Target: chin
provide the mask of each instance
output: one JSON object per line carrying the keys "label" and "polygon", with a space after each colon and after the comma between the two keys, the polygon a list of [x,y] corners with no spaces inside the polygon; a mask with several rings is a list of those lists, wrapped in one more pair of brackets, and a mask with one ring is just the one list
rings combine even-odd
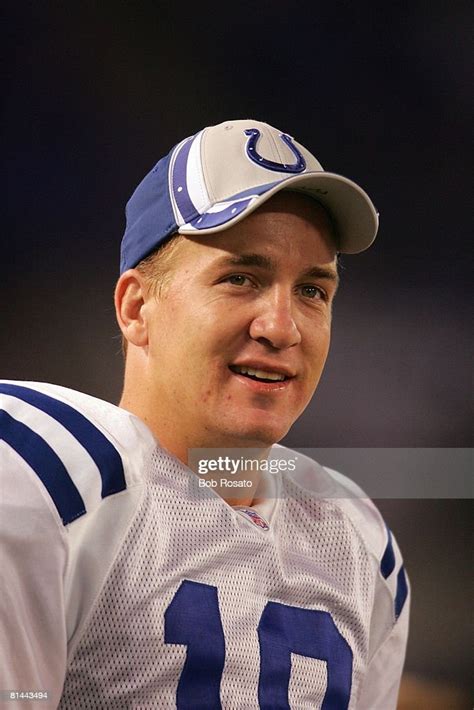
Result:
{"label": "chin", "polygon": [[230,448],[240,447],[247,448],[262,448],[271,446],[281,440],[289,432],[294,420],[289,421],[288,417],[272,416],[270,412],[254,412],[245,410],[226,418],[222,417],[220,422],[213,422],[219,426],[209,427],[206,439],[215,442],[211,445],[215,447],[220,446]]}
{"label": "chin", "polygon": [[234,439],[238,440],[242,443],[235,444],[238,446],[257,448],[268,447],[280,441],[286,435],[291,426],[270,426],[267,424],[256,427],[247,427],[240,430],[234,430],[233,435]]}

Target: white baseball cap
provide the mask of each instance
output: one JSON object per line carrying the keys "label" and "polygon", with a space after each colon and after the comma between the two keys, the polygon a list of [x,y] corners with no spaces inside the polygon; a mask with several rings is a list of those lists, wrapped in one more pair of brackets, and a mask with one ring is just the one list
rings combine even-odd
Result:
{"label": "white baseball cap", "polygon": [[346,177],[326,171],[312,154],[288,134],[258,120],[231,120],[206,128],[180,142],[149,172],[135,190],[126,206],[126,228],[121,247],[121,272],[136,265],[174,234],[192,235],[217,233],[230,227],[246,217],[276,193],[282,190],[298,191],[313,197],[329,212],[336,231],[338,252],[357,253],[368,248],[375,239],[378,228],[378,213],[370,198],[360,186]]}

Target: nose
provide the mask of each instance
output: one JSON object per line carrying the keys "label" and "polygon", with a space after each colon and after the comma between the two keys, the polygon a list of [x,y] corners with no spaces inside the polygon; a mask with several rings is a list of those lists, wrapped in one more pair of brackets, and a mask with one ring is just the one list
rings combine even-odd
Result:
{"label": "nose", "polygon": [[252,339],[279,350],[287,349],[301,342],[301,334],[293,314],[293,306],[291,294],[276,289],[260,302],[258,312],[250,323],[249,334]]}

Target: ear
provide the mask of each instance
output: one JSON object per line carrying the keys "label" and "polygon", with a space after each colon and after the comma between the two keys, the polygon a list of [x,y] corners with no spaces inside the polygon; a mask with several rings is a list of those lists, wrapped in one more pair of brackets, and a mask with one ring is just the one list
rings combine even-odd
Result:
{"label": "ear", "polygon": [[140,273],[135,269],[130,269],[123,273],[118,280],[115,290],[114,298],[117,321],[124,336],[128,342],[139,347],[147,346],[148,342],[148,334],[147,323],[144,314],[145,297],[146,291],[144,282]]}

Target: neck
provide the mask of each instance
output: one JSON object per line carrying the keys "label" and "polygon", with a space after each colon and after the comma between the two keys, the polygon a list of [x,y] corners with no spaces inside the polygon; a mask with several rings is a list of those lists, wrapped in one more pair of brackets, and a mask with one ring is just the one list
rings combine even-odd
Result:
{"label": "neck", "polygon": [[258,462],[268,457],[270,447],[259,442],[237,442],[231,437],[224,437],[218,442],[213,439],[211,444],[208,438],[193,432],[184,432],[178,427],[174,427],[165,417],[161,418],[155,414],[154,409],[147,406],[146,392],[139,397],[131,396],[129,388],[125,388],[119,404],[120,407],[129,411],[141,419],[153,433],[161,446],[196,473],[202,482],[202,487],[210,488],[224,499],[231,506],[239,505],[250,506],[257,497],[257,490],[262,479]]}

